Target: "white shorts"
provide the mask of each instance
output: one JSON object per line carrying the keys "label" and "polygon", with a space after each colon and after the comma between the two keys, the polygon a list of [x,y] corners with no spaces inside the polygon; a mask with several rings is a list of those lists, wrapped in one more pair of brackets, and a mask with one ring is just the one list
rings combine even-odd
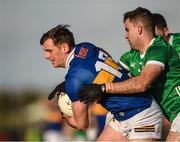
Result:
{"label": "white shorts", "polygon": [[170,131],[172,132],[176,132],[180,133],[180,112],[173,121],[171,125],[171,127]]}
{"label": "white shorts", "polygon": [[137,139],[145,139],[149,138],[160,139],[161,137],[162,128],[163,120],[163,114],[160,108],[154,100],[153,101],[151,107],[147,109],[124,121],[117,121],[117,120],[113,118],[113,116],[110,112],[107,114],[106,121],[106,125],[108,125],[112,128],[119,132],[130,140]]}

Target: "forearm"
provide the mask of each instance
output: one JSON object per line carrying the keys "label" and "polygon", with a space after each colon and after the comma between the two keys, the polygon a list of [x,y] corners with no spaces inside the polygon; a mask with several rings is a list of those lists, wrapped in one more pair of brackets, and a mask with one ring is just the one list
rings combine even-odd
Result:
{"label": "forearm", "polygon": [[149,65],[145,65],[145,66],[141,72],[139,76],[133,77],[125,81],[114,83],[105,83],[106,93],[125,94],[140,93],[146,91],[152,83],[160,74],[163,70],[163,67],[155,64],[147,64]]}
{"label": "forearm", "polygon": [[106,93],[119,94],[125,94],[140,93],[146,91],[147,87],[148,89],[148,84],[142,79],[138,76],[139,77],[134,77],[122,82],[110,83],[106,83],[105,85],[106,91]]}

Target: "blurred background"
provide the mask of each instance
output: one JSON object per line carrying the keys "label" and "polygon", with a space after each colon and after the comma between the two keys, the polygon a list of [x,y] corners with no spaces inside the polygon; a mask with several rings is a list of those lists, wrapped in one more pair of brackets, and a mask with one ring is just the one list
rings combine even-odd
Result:
{"label": "blurred background", "polygon": [[171,33],[172,32],[180,32],[180,8],[179,10],[180,0],[104,0],[0,0],[0,140],[10,141],[15,140],[20,140],[27,141],[31,140],[42,141],[46,140],[50,141],[59,140],[57,141],[70,140],[94,140],[102,129],[98,127],[98,121],[102,122],[101,117],[97,117],[98,115],[103,116],[106,111],[94,111],[93,106],[90,110],[91,115],[91,125],[87,132],[80,132],[73,129],[66,125],[59,114],[59,109],[56,104],[56,99],[49,101],[47,99],[48,94],[53,90],[56,85],[64,80],[65,73],[65,69],[54,69],[49,62],[44,59],[42,49],[39,43],[39,41],[43,33],[59,24],[70,24],[70,29],[74,34],[76,43],[84,41],[92,42],[98,46],[103,48],[109,52],[117,62],[121,55],[129,49],[129,46],[124,37],[123,14],[140,6],[148,9],[154,13],[161,13],[166,19]]}

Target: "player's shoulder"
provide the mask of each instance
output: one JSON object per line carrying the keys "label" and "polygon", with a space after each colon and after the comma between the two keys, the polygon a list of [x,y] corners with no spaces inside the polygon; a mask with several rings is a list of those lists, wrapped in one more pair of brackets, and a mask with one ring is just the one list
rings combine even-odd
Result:
{"label": "player's shoulder", "polygon": [[75,45],[76,48],[83,48],[81,47],[86,48],[96,48],[95,44],[94,44],[90,42],[82,42]]}
{"label": "player's shoulder", "polygon": [[133,53],[134,53],[135,50],[132,49],[128,51],[123,54],[120,58],[124,58],[129,56]]}
{"label": "player's shoulder", "polygon": [[157,36],[153,42],[149,47],[148,50],[152,51],[153,50],[157,52],[158,51],[165,52],[169,50],[169,46],[170,47],[172,46],[167,42],[164,40],[162,36]]}
{"label": "player's shoulder", "polygon": [[152,44],[150,45],[153,46],[167,46],[167,42],[164,40],[163,36],[159,35],[157,35],[154,40]]}
{"label": "player's shoulder", "polygon": [[93,43],[87,42],[82,42],[80,43],[79,43],[75,45],[75,49],[74,54],[75,52],[75,57],[82,59],[85,59],[89,57],[90,56],[92,55],[90,54],[95,54],[97,50],[98,52],[99,50]]}
{"label": "player's shoulder", "polygon": [[176,37],[180,37],[180,33],[170,33],[169,35],[175,36]]}
{"label": "player's shoulder", "polygon": [[122,61],[127,61],[131,59],[134,55],[138,53],[138,51],[136,50],[130,49],[132,50],[130,50],[126,52],[121,56],[119,60]]}

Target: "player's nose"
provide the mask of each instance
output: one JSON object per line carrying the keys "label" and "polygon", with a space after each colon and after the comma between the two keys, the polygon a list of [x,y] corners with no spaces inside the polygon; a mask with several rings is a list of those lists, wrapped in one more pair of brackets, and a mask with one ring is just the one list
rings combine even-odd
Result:
{"label": "player's nose", "polygon": [[45,52],[44,54],[44,58],[50,60],[50,56],[51,57],[49,53]]}
{"label": "player's nose", "polygon": [[125,32],[125,39],[128,39],[128,34],[129,33]]}

